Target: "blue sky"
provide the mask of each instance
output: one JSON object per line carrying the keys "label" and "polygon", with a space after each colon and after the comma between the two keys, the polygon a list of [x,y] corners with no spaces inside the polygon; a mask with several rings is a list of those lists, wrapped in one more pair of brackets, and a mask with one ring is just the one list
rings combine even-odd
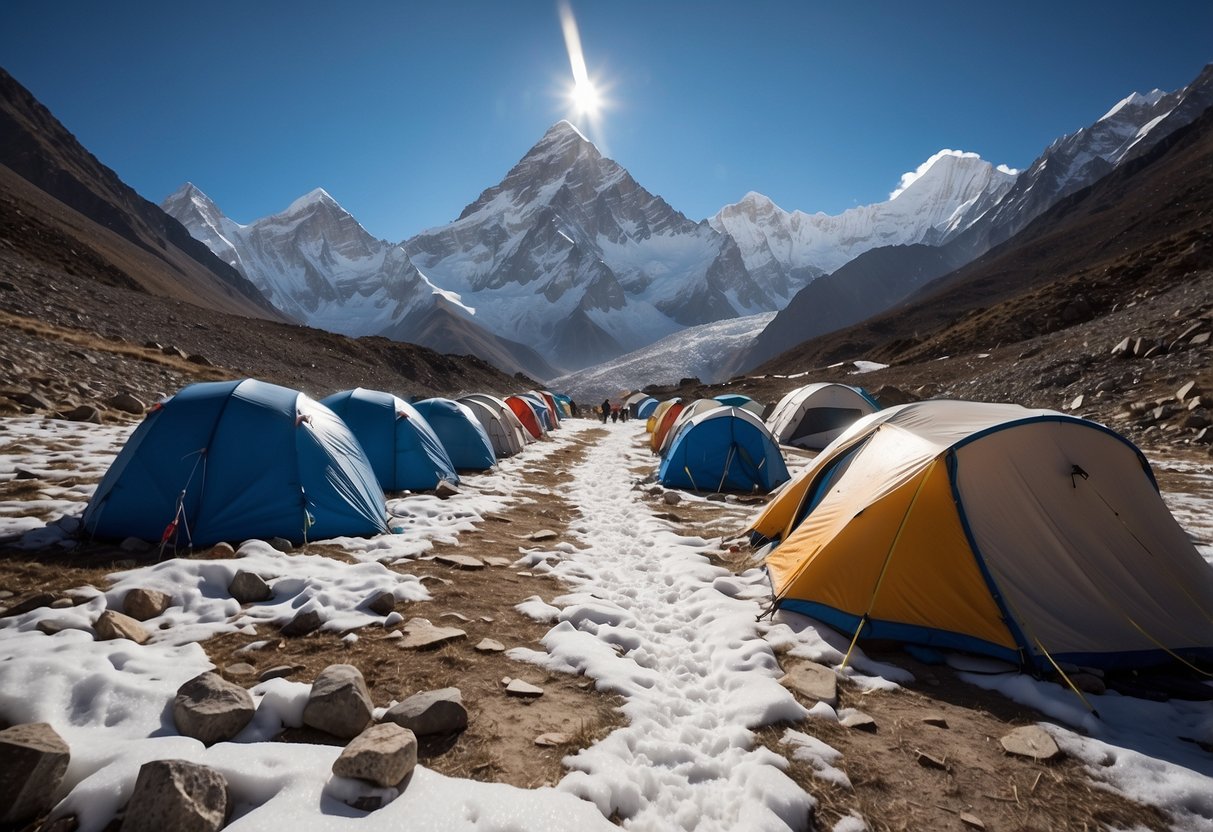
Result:
{"label": "blue sky", "polygon": [[[100,160],[156,203],[185,181],[192,181],[240,223],[279,211],[308,190],[323,186],[374,235],[396,242],[452,219],[484,189],[496,184],[553,122],[571,113],[562,92],[572,80],[555,1],[489,0],[482,2],[72,2],[5,0],[0,5],[0,63],[43,102]],[[1091,123],[1129,92],[1183,87],[1213,58],[1213,2],[1019,2],[1014,4],[869,2],[657,2],[572,0],[590,76],[610,91],[596,141],[645,187],[697,221],[755,189],[787,209],[834,212],[887,198],[901,177],[943,147],[976,152],[992,162],[1024,168],[1056,137]]]}

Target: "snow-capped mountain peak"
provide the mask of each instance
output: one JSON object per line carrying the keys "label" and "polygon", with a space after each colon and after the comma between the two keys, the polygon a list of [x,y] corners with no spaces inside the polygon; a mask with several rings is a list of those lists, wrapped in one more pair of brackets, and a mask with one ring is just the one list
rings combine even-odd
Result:
{"label": "snow-capped mountain peak", "polygon": [[321,204],[330,205],[343,212],[345,211],[326,190],[318,187],[292,202],[281,215],[293,215]]}
{"label": "snow-capped mountain peak", "polygon": [[889,196],[890,201],[897,200],[908,193],[928,199],[960,199],[962,202],[980,192],[997,189],[1008,180],[1012,180],[1019,172],[1005,165],[994,166],[983,160],[978,153],[957,150],[943,149],[930,157],[914,171],[903,174],[898,187]]}
{"label": "snow-capped mountain peak", "polygon": [[1102,121],[1114,117],[1123,110],[1129,110],[1154,107],[1166,94],[1163,90],[1154,89],[1144,95],[1135,91],[1120,101],[1097,121]]}

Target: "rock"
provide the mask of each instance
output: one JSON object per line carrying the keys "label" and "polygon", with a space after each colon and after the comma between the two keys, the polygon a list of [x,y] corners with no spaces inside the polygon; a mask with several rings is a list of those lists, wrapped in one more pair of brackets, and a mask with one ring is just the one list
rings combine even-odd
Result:
{"label": "rock", "polygon": [[31,391],[26,391],[11,398],[18,404],[30,408],[38,410],[49,410],[51,405],[45,398]]}
{"label": "rock", "polygon": [[273,548],[281,552],[286,553],[293,551],[294,547],[291,541],[281,537],[272,537],[265,541],[265,542]]}
{"label": "rock", "polygon": [[123,607],[126,614],[137,621],[144,621],[161,615],[171,604],[172,598],[169,594],[156,590],[137,588],[127,592],[123,599]]}
{"label": "rock", "polygon": [[123,391],[111,397],[107,401],[107,405],[112,408],[120,411],[132,414],[139,415],[143,414],[147,407],[145,403],[127,391]]}
{"label": "rock", "polygon": [[211,559],[225,559],[235,557],[236,553],[234,548],[229,543],[221,542],[214,545],[211,549],[208,556]]}
{"label": "rock", "polygon": [[380,591],[370,597],[367,603],[367,609],[375,614],[383,616],[387,616],[391,614],[395,611],[396,599],[393,593],[386,591]]}
{"label": "rock", "polygon": [[1201,331],[1206,325],[1202,320],[1190,325],[1175,338],[1171,343],[1171,349],[1173,350],[1178,346],[1186,342],[1192,336]]}
{"label": "rock", "polygon": [[201,354],[189,354],[186,359],[189,363],[205,366],[214,366],[212,361],[211,361],[205,356]]}
{"label": "rock", "polygon": [[36,630],[47,635],[55,635],[66,630],[73,629],[78,629],[78,625],[74,622],[47,618],[42,618],[35,626]]}
{"label": "rock", "polygon": [[459,489],[447,480],[444,479],[439,481],[434,491],[435,495],[441,499],[447,499],[460,493]]}
{"label": "rock", "polygon": [[878,728],[876,721],[868,714],[858,711],[853,711],[840,719],[840,724],[844,727],[876,734]]}
{"label": "rock", "polygon": [[119,548],[125,552],[136,554],[147,552],[153,548],[151,543],[136,537],[127,537],[119,544]]}
{"label": "rock", "polygon": [[39,593],[29,597],[15,605],[7,609],[3,614],[4,617],[20,615],[34,610],[48,607],[62,596],[51,593]]}
{"label": "rock", "polygon": [[975,829],[984,830],[986,825],[976,816],[962,811],[959,815],[960,822],[965,825]]}
{"label": "rock", "polygon": [[414,618],[406,622],[403,628],[405,636],[400,646],[404,648],[415,649],[431,649],[466,638],[466,632],[458,628],[434,626],[429,620],[421,618]]}
{"label": "rock", "polygon": [[288,677],[304,669],[304,665],[279,665],[267,669],[260,674],[258,678],[258,682],[264,682],[276,678],[283,678]]}
{"label": "rock", "polygon": [[325,668],[314,682],[303,712],[303,723],[338,737],[347,739],[357,736],[372,720],[372,702],[362,674],[356,667],[346,664],[334,664]]}
{"label": "rock", "polygon": [[1200,411],[1194,411],[1185,416],[1182,422],[1183,426],[1190,429],[1196,430],[1208,427],[1212,423],[1207,413]]}
{"label": "rock", "polygon": [[500,642],[489,638],[485,638],[475,645],[474,649],[480,652],[504,652],[505,646]]}
{"label": "rock", "polygon": [[70,410],[62,411],[57,414],[58,418],[70,421],[91,423],[96,424],[102,424],[102,420],[100,412],[96,407],[85,404],[81,404]]}
{"label": "rock", "polygon": [[1175,395],[1176,400],[1183,404],[1189,397],[1195,396],[1199,396],[1201,391],[1197,388],[1195,380],[1190,380],[1179,388]]}
{"label": "rock", "polygon": [[[909,403],[917,401],[917,397],[913,394],[891,385],[882,385],[872,394],[883,407],[890,407],[896,405]],[[1021,357],[1022,358],[1032,357],[1029,354]]]}
{"label": "rock", "polygon": [[711,493],[706,496],[706,500],[716,502],[725,502],[727,498],[725,494],[719,493]]}
{"label": "rock", "polygon": [[675,491],[666,491],[663,496],[663,500],[666,505],[678,505],[682,500],[681,495]]}
{"label": "rock", "polygon": [[439,563],[456,568],[471,570],[477,570],[485,568],[485,563],[477,558],[468,555],[456,554],[440,554],[433,559]]}
{"label": "rock", "polygon": [[280,631],[286,637],[300,637],[308,635],[321,627],[324,621],[319,611],[312,609],[299,611]]}
{"label": "rock", "polygon": [[1206,427],[1197,432],[1192,441],[1199,444],[1209,444],[1213,443],[1213,429]]}
{"label": "rock", "polygon": [[1213,337],[1213,332],[1206,331],[1198,334],[1190,338],[1188,341],[1189,346],[1200,347],[1208,345]]}
{"label": "rock", "polygon": [[414,769],[417,762],[417,739],[412,731],[392,723],[381,723],[367,728],[352,740],[333,763],[332,770],[336,776],[365,780],[385,788],[399,785]]}
{"label": "rock", "polygon": [[528,539],[537,542],[556,539],[558,535],[555,531],[546,529],[534,532],[526,537]]}
{"label": "rock", "polygon": [[57,791],[66,772],[70,758],[70,750],[67,744],[48,723],[28,723],[14,726],[0,731],[0,825],[19,824],[35,819],[54,805]]}
{"label": "rock", "polygon": [[513,562],[510,558],[491,556],[484,556],[483,559],[486,564],[493,567],[509,567]]}
{"label": "rock", "polygon": [[1106,693],[1106,686],[1103,680],[1094,674],[1082,672],[1080,673],[1070,674],[1069,679],[1078,689],[1084,692],[1098,695]]}
{"label": "rock", "polygon": [[1067,408],[1068,410],[1072,411],[1080,409],[1083,405],[1085,400],[1085,394],[1079,394],[1076,398],[1071,401]]}
{"label": "rock", "polygon": [[414,694],[391,708],[384,714],[383,719],[408,729],[419,736],[444,735],[464,730],[468,723],[468,713],[462,701],[461,691],[453,686],[441,689]]}
{"label": "rock", "polygon": [[179,688],[173,702],[173,716],[177,729],[182,735],[195,738],[207,745],[232,739],[244,729],[252,719],[255,708],[251,695],[242,687],[224,679],[217,673],[208,671],[189,680]]}
{"label": "rock", "polygon": [[237,601],[242,604],[254,603],[269,600],[273,597],[273,591],[266,581],[255,573],[239,569],[228,586],[228,593]]}
{"label": "rock", "polygon": [[522,698],[537,698],[543,695],[543,689],[519,679],[513,679],[506,685],[506,693],[509,695]]}
{"label": "rock", "polygon": [[545,747],[552,747],[566,745],[572,743],[572,736],[566,733],[552,732],[542,734],[535,738],[533,742],[536,746]]}
{"label": "rock", "polygon": [[246,662],[238,662],[223,667],[223,676],[230,678],[245,678],[250,677],[256,674],[256,668],[252,665]]}
{"label": "rock", "polygon": [[922,723],[928,725],[945,729],[949,728],[946,718],[940,714],[928,714],[921,719]]}
{"label": "rock", "polygon": [[138,621],[126,615],[110,610],[104,610],[94,624],[98,640],[127,639],[143,645],[151,637]]}
{"label": "rock", "polygon": [[28,469],[23,467],[17,467],[13,470],[15,474],[14,479],[19,480],[35,480],[40,479],[39,475]]}
{"label": "rock", "polygon": [[1159,355],[1166,354],[1166,346],[1162,344],[1155,344],[1148,348],[1142,357],[1145,358],[1151,358]]}
{"label": "rock", "polygon": [[227,781],[221,773],[207,766],[183,760],[152,760],[141,767],[119,832],[162,832],[167,829],[183,832],[214,832],[222,828],[230,811],[230,801]]}
{"label": "rock", "polygon": [[946,758],[938,757],[922,751],[918,751],[916,758],[917,763],[924,767],[942,770],[947,770]]}
{"label": "rock", "polygon": [[1018,727],[1001,738],[1000,742],[1006,752],[1019,756],[1030,757],[1037,761],[1047,761],[1059,756],[1061,752],[1051,735],[1039,726],[1035,725]]}
{"label": "rock", "polygon": [[832,707],[837,705],[837,677],[833,670],[825,666],[812,662],[802,662],[793,666],[780,681],[784,686],[806,698],[824,702]]}

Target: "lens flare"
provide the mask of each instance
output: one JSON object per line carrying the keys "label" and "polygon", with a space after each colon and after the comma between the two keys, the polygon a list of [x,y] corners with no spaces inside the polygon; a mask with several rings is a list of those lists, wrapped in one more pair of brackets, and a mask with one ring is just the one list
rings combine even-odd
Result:
{"label": "lens flare", "polygon": [[559,0],[558,9],[563,34],[569,59],[573,82],[566,92],[567,99],[575,114],[587,118],[595,128],[605,105],[605,101],[598,87],[589,76],[586,65],[578,27],[571,8],[567,0]]}

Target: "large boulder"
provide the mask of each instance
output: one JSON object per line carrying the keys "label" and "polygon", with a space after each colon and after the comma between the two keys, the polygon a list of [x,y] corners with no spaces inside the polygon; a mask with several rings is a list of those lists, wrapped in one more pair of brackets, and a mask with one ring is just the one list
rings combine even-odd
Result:
{"label": "large boulder", "polygon": [[138,621],[145,621],[160,615],[171,605],[171,595],[160,591],[142,588],[138,588],[129,591],[123,598],[123,607],[126,615]]}
{"label": "large boulder", "polygon": [[227,781],[220,772],[203,765],[183,760],[155,760],[144,764],[139,771],[134,788],[119,832],[161,832],[172,829],[176,832],[216,832],[224,826],[231,808]]}
{"label": "large boulder", "polygon": [[462,701],[461,691],[457,688],[451,687],[442,689],[422,692],[409,697],[391,708],[384,715],[382,720],[394,723],[410,730],[418,736],[448,734],[464,730],[468,723],[468,713]]}
{"label": "large boulder", "polygon": [[315,680],[303,713],[303,722],[307,725],[340,738],[349,739],[358,735],[371,723],[373,714],[372,702],[362,674],[356,667],[346,664],[335,664],[325,668]]}
{"label": "large boulder", "polygon": [[65,742],[48,723],[30,723],[11,727],[0,732],[0,825],[17,824],[34,819],[52,806],[70,759],[70,750]]}
{"label": "large boulder", "polygon": [[254,603],[269,600],[273,597],[273,591],[266,581],[255,573],[243,570],[239,570],[235,575],[229,585],[228,591],[232,598],[242,604]]}
{"label": "large boulder", "polygon": [[94,625],[98,640],[127,639],[142,644],[149,640],[150,635],[138,621],[126,615],[110,610],[105,610],[100,615]]}
{"label": "large boulder", "polygon": [[173,704],[173,715],[178,731],[183,735],[195,738],[208,745],[233,738],[248,725],[254,715],[255,707],[251,696],[245,688],[228,681],[215,672],[205,672],[189,680],[178,689]]}

